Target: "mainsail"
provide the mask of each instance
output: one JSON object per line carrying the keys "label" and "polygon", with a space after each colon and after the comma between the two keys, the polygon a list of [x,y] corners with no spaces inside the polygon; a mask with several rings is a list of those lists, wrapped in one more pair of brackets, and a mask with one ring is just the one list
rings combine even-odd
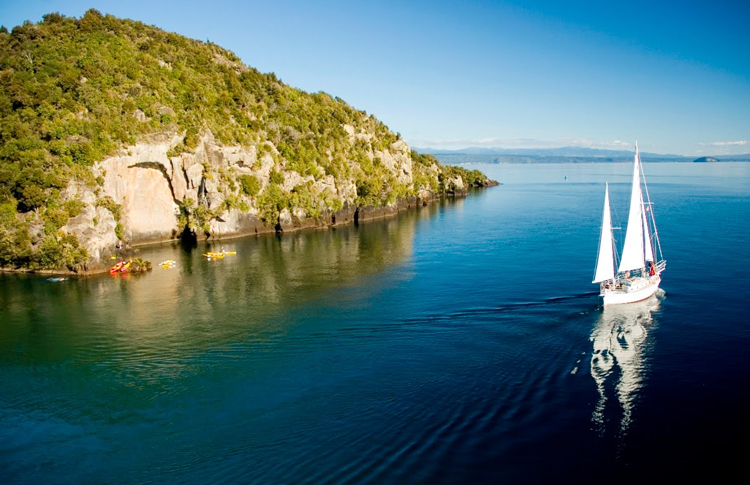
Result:
{"label": "mainsail", "polygon": [[631,270],[644,268],[644,222],[642,195],[640,180],[640,159],[637,144],[636,145],[635,159],[632,185],[631,198],[628,218],[627,229],[623,251],[618,271],[623,272]]}
{"label": "mainsail", "polygon": [[614,260],[611,217],[608,187],[608,183],[605,190],[605,197],[600,242],[599,253],[595,277],[592,283],[600,282],[614,279]]}

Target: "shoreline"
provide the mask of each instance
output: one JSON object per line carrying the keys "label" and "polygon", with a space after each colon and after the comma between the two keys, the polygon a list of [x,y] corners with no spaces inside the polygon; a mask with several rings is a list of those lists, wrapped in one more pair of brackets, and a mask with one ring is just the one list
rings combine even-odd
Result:
{"label": "shoreline", "polygon": [[[489,179],[485,185],[474,187],[455,193],[433,194],[428,198],[413,196],[399,199],[393,206],[383,206],[379,207],[369,206],[342,209],[329,216],[330,222],[324,220],[320,217],[305,219],[304,223],[298,224],[280,224],[275,227],[264,225],[265,229],[234,233],[224,236],[213,236],[206,238],[199,238],[195,240],[211,243],[254,236],[258,237],[279,234],[300,232],[310,230],[326,230],[337,227],[377,221],[395,217],[404,212],[418,209],[445,199],[467,198],[474,190],[481,190],[501,185],[497,182]],[[110,266],[106,265],[101,262],[93,262],[86,265],[93,268],[80,271],[64,269],[44,269],[12,268],[0,267],[0,273],[31,274],[45,276],[61,276],[83,278],[108,273]],[[153,246],[181,241],[181,237],[160,240],[131,243],[131,253],[137,248]],[[336,213],[347,216],[342,218],[336,217]]]}

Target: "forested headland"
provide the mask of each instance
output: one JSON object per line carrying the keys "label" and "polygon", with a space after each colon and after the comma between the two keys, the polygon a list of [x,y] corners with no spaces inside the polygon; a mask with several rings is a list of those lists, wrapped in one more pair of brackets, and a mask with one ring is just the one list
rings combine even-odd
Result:
{"label": "forested headland", "polygon": [[399,203],[464,192],[467,188],[491,183],[481,172],[443,165],[432,156],[418,154],[378,119],[325,92],[307,93],[282,83],[273,73],[263,73],[242,63],[235,54],[213,43],[195,40],[132,20],[116,18],[91,9],[79,19],[51,13],[40,22],[0,29],[0,267],[37,269],[52,268],[80,269],[105,257],[117,240],[145,241],[170,239],[184,233],[207,237],[337,223],[336,213],[351,214],[362,208],[397,208]]}

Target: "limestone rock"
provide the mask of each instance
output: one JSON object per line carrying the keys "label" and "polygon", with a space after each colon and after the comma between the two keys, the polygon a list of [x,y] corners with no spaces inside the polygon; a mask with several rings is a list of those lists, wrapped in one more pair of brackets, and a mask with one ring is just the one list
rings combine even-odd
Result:
{"label": "limestone rock", "polygon": [[294,224],[290,210],[288,208],[284,208],[280,213],[279,218],[279,226],[282,231],[290,231],[294,229]]}
{"label": "limestone rock", "polygon": [[79,215],[70,219],[66,225],[61,228],[62,231],[76,235],[80,244],[87,250],[92,261],[101,261],[106,259],[113,251],[117,242],[114,229],[116,224],[114,217],[110,211],[102,207],[94,207],[88,204]]}
{"label": "limestone rock", "polygon": [[[139,142],[96,164],[93,172],[104,179],[100,194],[94,194],[93,189],[72,183],[66,190],[65,197],[81,199],[86,205],[85,212],[70,221],[66,229],[75,232],[94,259],[104,257],[108,247],[115,247],[114,220],[109,212],[95,206],[98,196],[108,196],[121,206],[121,223],[132,244],[170,239],[184,230],[178,224],[182,204],[190,211],[204,207],[199,225],[208,229],[211,239],[279,230],[288,231],[308,227],[322,227],[385,217],[434,199],[437,195],[425,189],[415,196],[385,207],[357,207],[357,187],[354,177],[337,178],[329,174],[318,178],[286,168],[286,161],[270,141],[263,141],[263,145],[237,146],[224,146],[218,143],[210,132],[205,131],[193,151],[169,156],[171,150],[183,142],[185,133],[158,133],[143,137]],[[299,186],[305,186],[314,199],[313,204],[317,215],[313,218],[301,207],[284,208],[275,221],[261,221],[257,198],[245,195],[238,179],[240,175],[252,175],[260,182],[261,198],[273,170],[285,175],[281,190],[289,193]],[[384,149],[366,151],[368,158],[375,159],[401,184],[413,187],[414,175],[410,148],[401,139]],[[343,125],[351,142],[362,140],[370,144],[373,134]],[[445,189],[454,193],[464,193],[466,188],[460,175],[444,181]],[[442,171],[437,164],[421,169],[436,179]],[[306,136],[302,133],[284,133],[288,136]],[[199,217],[190,212],[189,217]]]}
{"label": "limestone rock", "polygon": [[147,117],[144,112],[137,108],[133,115],[139,122],[144,123],[150,121],[150,118]]}
{"label": "limestone rock", "polygon": [[202,165],[198,164],[194,164],[188,168],[185,172],[187,179],[189,188],[197,190],[200,185],[203,175],[204,169]]}
{"label": "limestone rock", "polygon": [[231,236],[238,233],[247,234],[257,234],[273,232],[274,228],[263,223],[255,213],[244,213],[236,209],[232,209],[223,213],[218,217],[210,221],[210,229],[213,239],[220,239],[224,236]]}

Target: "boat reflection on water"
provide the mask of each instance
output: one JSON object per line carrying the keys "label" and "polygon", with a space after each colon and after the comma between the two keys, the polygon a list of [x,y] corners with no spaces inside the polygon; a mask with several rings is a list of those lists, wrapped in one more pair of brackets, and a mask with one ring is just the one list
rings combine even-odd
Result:
{"label": "boat reflection on water", "polygon": [[[619,435],[624,435],[631,423],[634,409],[647,376],[648,368],[648,358],[653,342],[647,335],[654,330],[656,324],[652,314],[659,309],[660,303],[659,297],[664,293],[659,289],[656,295],[642,302],[604,307],[590,337],[593,344],[593,350],[591,360],[591,374],[596,383],[599,396],[592,418],[600,434],[604,434],[607,422],[619,414]],[[613,405],[607,406],[607,401],[614,396],[619,404],[619,410]]]}

